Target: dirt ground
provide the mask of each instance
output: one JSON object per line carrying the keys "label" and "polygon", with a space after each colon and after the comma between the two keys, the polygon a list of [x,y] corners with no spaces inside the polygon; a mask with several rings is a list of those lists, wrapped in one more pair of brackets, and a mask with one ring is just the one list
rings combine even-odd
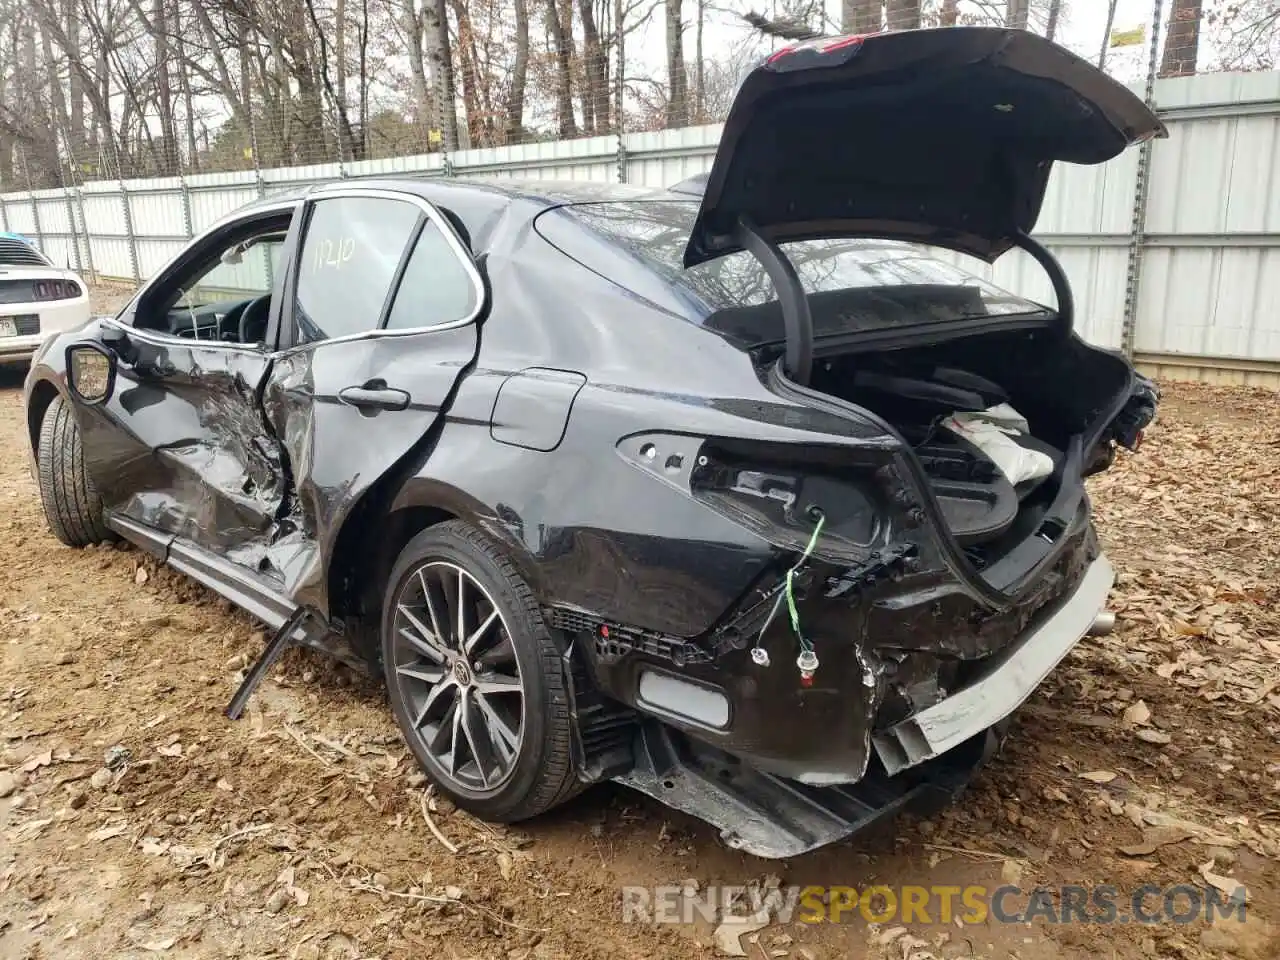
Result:
{"label": "dirt ground", "polygon": [[291,653],[260,689],[246,718],[232,723],[221,714],[241,671],[265,641],[258,626],[209,593],[130,548],[67,549],[47,532],[25,458],[19,377],[0,374],[0,911],[0,956],[6,958],[155,957],[535,959],[715,957],[712,923],[661,925],[623,921],[623,885],[889,885],[1112,884],[1126,892],[1145,884],[1246,885],[1247,922],[1118,924],[867,922],[854,911],[842,924],[773,921],[740,941],[750,958],[1135,957],[1280,957],[1280,402],[1274,393],[1172,385],[1143,450],[1092,483],[1100,527],[1121,577],[1113,596],[1117,631],[1085,640],[1022,710],[1006,747],[956,803],[928,819],[903,817],[875,833],[783,863],[756,860],[723,848],[712,829],[617,787],[594,788],[563,809],[517,829],[485,826],[428,795],[375,684],[306,652]]}

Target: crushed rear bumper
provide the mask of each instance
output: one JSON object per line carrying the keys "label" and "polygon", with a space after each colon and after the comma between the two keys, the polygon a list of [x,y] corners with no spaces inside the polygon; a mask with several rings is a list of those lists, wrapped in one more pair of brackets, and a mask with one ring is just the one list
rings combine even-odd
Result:
{"label": "crushed rear bumper", "polygon": [[940,755],[1011,714],[1090,629],[1103,609],[1114,578],[1114,569],[1102,554],[1088,568],[1075,591],[1052,614],[983,665],[982,673],[950,696],[872,736],[875,751],[890,776]]}
{"label": "crushed rear bumper", "polygon": [[999,746],[1017,708],[1097,621],[1115,577],[1113,568],[1104,555],[1093,560],[1071,592],[1038,617],[1023,635],[987,662],[964,686],[932,706],[872,734],[875,757],[857,783],[818,786],[769,772],[698,739],[687,737],[658,720],[647,720],[636,734],[633,767],[615,779],[672,807],[706,820],[719,829],[727,845],[762,858],[788,858],[849,836],[908,807],[946,802],[955,797]]}

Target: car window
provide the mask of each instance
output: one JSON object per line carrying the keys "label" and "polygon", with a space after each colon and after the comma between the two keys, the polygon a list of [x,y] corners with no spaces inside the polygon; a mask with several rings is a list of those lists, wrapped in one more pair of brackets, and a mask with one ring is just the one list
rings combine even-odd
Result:
{"label": "car window", "polygon": [[313,210],[300,251],[294,314],[297,344],[306,344],[364,332],[375,329],[402,256],[422,211],[407,201],[373,197],[342,197],[317,201]]}
{"label": "car window", "polygon": [[466,319],[475,311],[478,294],[472,276],[442,230],[432,221],[425,224],[416,242],[397,291],[386,325],[387,329],[407,329],[434,326]]}
{"label": "car window", "polygon": [[176,304],[187,309],[213,303],[251,299],[271,293],[284,241],[284,234],[275,234],[252,242],[247,249],[238,244],[230,248],[211,266],[181,287]]}
{"label": "car window", "polygon": [[[539,218],[537,231],[569,256],[678,315],[699,317],[700,321],[748,345],[784,339],[783,324],[773,284],[757,259],[745,252],[732,253],[687,269],[682,260],[699,206],[695,202],[655,200],[578,203]],[[1014,295],[908,243],[873,239],[823,239],[782,244],[810,298],[815,332],[819,336],[924,323],[1042,312],[1043,306]],[[573,221],[591,233],[565,229]],[[608,243],[588,242],[590,234],[606,239]],[[636,261],[648,269],[635,271]]]}

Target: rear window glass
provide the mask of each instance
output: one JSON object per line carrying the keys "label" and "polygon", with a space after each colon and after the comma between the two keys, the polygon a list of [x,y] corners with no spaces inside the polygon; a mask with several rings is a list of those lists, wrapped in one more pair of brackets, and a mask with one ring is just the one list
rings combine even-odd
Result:
{"label": "rear window glass", "polygon": [[[564,221],[542,216],[537,227],[548,240],[581,263],[667,309],[701,320],[740,341],[759,343],[784,339],[774,286],[758,260],[742,251],[685,270],[681,261],[699,206],[694,202],[655,200],[578,203],[557,211],[610,242],[588,243]],[[825,335],[985,317],[1042,312],[1046,308],[1005,291],[908,243],[866,239],[800,241],[782,245],[810,296],[816,334]],[[627,268],[627,258],[639,261],[648,271]]]}

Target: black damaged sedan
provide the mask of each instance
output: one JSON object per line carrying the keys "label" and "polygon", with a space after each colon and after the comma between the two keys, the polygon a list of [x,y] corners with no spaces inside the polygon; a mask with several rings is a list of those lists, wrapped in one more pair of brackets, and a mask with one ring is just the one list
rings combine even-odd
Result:
{"label": "black damaged sedan", "polygon": [[[729,844],[762,856],[783,857],[835,840],[911,802],[955,791],[998,742],[1012,712],[1100,617],[1113,576],[1092,528],[1084,478],[1111,465],[1116,445],[1135,448],[1156,407],[1156,392],[1121,356],[1086,345],[1073,331],[1072,294],[1058,261],[1030,236],[1054,162],[1100,163],[1165,130],[1138,98],[1072,54],[1026,32],[958,27],[806,42],[775,53],[741,84],[710,174],[663,190],[573,184],[456,182],[431,179],[348,180],[267,199],[218,222],[153,277],[121,312],[45,342],[25,384],[33,463],[51,530],[72,546],[124,537],[273,626],[276,635],[227,710],[235,717],[275,657],[291,642],[327,650],[384,676],[395,717],[425,773],[462,807],[493,821],[534,817],[591,783],[611,777],[716,824]],[[1035,259],[1053,285],[1053,307],[1016,297],[927,254],[930,246],[993,261],[1016,247]]]}

